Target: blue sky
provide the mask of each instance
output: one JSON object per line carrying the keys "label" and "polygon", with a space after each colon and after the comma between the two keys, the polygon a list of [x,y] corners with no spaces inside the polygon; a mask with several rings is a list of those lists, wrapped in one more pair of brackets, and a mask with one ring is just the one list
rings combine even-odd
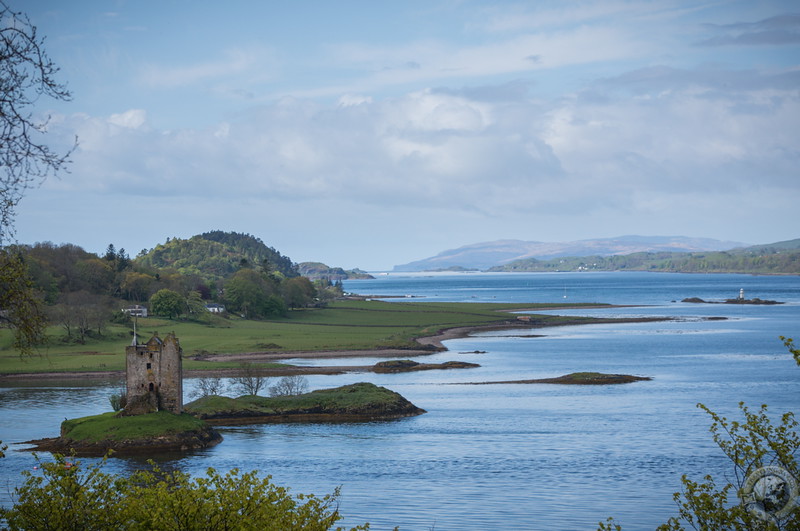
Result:
{"label": "blue sky", "polygon": [[133,255],[167,240],[219,229],[253,234],[297,262],[314,260],[341,267],[383,270],[466,244],[501,239],[565,241],[624,235],[680,235],[763,244],[798,237],[800,179],[800,8],[791,1],[669,1],[531,2],[454,0],[248,2],[83,0],[79,2],[7,0],[12,8],[26,10],[74,97],[67,103],[40,100],[38,111],[51,114],[49,141],[56,148],[79,136],[70,171],[29,192],[18,208],[17,237],[22,242],[72,243],[100,253],[111,243]]}

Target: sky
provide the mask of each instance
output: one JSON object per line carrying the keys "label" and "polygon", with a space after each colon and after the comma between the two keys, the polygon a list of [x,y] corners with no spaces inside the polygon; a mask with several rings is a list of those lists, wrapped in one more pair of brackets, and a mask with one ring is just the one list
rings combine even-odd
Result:
{"label": "sky", "polygon": [[17,238],[21,243],[71,243],[100,254],[111,244],[133,256],[171,238],[186,238],[214,229],[254,235],[295,262],[318,261],[333,266],[379,271],[465,245],[502,239],[553,242],[631,235],[683,235],[757,244],[800,238],[800,5],[793,1],[523,1],[481,0],[327,1],[81,0],[5,0],[10,7],[28,13],[73,97],[68,103],[40,98],[35,112],[50,116],[47,144],[63,151],[78,137],[69,170],[29,191],[18,207]]}

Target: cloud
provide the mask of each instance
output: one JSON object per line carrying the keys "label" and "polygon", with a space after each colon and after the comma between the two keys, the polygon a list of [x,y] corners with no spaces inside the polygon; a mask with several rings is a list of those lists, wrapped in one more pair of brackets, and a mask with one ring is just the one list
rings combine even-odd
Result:
{"label": "cloud", "polygon": [[146,112],[141,109],[134,109],[118,114],[113,114],[109,117],[108,122],[114,125],[125,128],[136,129],[142,126],[146,121]]}
{"label": "cloud", "polygon": [[308,201],[356,202],[389,208],[409,206],[468,211],[488,217],[538,210],[582,214],[614,207],[622,211],[638,211],[666,204],[675,206],[696,194],[713,196],[745,192],[754,188],[796,194],[797,140],[800,135],[800,98],[795,91],[796,73],[717,72],[651,67],[609,78],[584,91],[546,102],[526,96],[526,85],[512,89],[505,85],[459,90],[421,90],[390,98],[346,96],[330,104],[292,97],[258,107],[212,127],[163,131],[147,127],[143,111],[131,110],[103,119],[80,116],[70,118],[81,139],[72,175],[61,184],[65,187],[136,195],[212,198],[234,210],[241,196],[293,203]]}
{"label": "cloud", "polygon": [[216,60],[187,65],[168,65],[150,64],[143,67],[140,77],[142,82],[147,86],[154,88],[180,88],[204,82],[226,80],[232,77],[236,78],[256,72],[261,76],[273,69],[270,64],[272,53],[264,49],[251,49],[233,48],[223,52],[222,57]]}
{"label": "cloud", "polygon": [[800,14],[783,14],[752,23],[739,23],[723,25],[710,24],[706,26],[719,35],[703,40],[696,44],[700,46],[776,46],[791,45],[800,43]]}

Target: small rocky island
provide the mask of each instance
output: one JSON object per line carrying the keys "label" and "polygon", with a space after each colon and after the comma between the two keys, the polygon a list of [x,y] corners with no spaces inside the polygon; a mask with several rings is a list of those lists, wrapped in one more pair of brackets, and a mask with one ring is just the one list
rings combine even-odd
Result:
{"label": "small rocky island", "polygon": [[783,304],[783,302],[772,300],[763,300],[757,297],[749,299],[745,297],[744,289],[740,289],[738,297],[726,299],[722,301],[707,301],[697,297],[691,297],[682,299],[681,302],[688,303],[719,304],[730,304],[753,305],[772,305]]}
{"label": "small rocky island", "polygon": [[394,391],[369,383],[358,383],[331,389],[318,390],[300,395],[290,396],[265,397],[252,395],[235,398],[211,395],[199,399],[186,405],[186,412],[211,424],[220,425],[231,425],[261,423],[313,422],[353,422],[383,420],[388,420],[419,415],[425,412]]}
{"label": "small rocky island", "polygon": [[185,451],[211,447],[222,441],[222,436],[205,422],[187,414],[178,415],[164,411],[135,416],[121,416],[113,412],[81,418],[65,420],[61,426],[61,435],[56,438],[50,438],[28,441],[34,451],[46,451],[68,455],[72,453],[83,456],[103,456],[112,451],[118,455],[124,455],[171,451]]}
{"label": "small rocky island", "polygon": [[772,305],[783,304],[783,302],[772,300],[763,300],[759,298],[747,299],[740,299],[736,298],[730,299],[726,299],[723,301],[709,301],[696,297],[682,299],[681,302],[688,303],[718,304],[730,304],[753,305]]}

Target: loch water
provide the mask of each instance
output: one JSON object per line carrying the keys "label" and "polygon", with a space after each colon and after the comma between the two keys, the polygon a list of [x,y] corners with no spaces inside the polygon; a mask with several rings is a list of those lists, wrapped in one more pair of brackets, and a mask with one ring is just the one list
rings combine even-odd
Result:
{"label": "loch water", "polygon": [[[707,430],[711,419],[695,405],[700,402],[728,418],[737,418],[740,400],[754,407],[766,402],[774,414],[795,410],[800,402],[800,371],[778,336],[800,338],[800,277],[646,273],[628,273],[460,274],[383,274],[372,280],[345,281],[345,290],[396,301],[550,302],[600,302],[622,305],[616,308],[551,311],[559,315],[660,316],[678,319],[658,322],[590,325],[484,333],[445,342],[448,351],[416,359],[431,362],[462,360],[481,364],[477,369],[397,374],[354,374],[308,377],[312,390],[366,380],[398,392],[428,412],[421,416],[389,422],[349,424],[292,424],[223,428],[224,443],[200,452],[157,456],[160,465],[201,475],[206,468],[256,470],[296,493],[326,494],[341,485],[340,508],[348,526],[370,521],[372,529],[430,530],[501,529],[579,530],[595,528],[611,515],[627,529],[652,529],[677,513],[671,495],[679,489],[682,473],[698,479],[709,473],[723,481],[733,472]],[[0,439],[10,446],[6,459],[0,459],[0,504],[9,505],[22,470],[32,470],[36,462],[19,442],[56,435],[61,420],[108,411],[108,396],[119,389],[121,382],[4,382],[0,382]],[[609,386],[523,385],[450,385],[552,377],[577,371],[593,371],[650,376],[651,381]],[[124,473],[146,466],[144,458],[113,458],[105,465],[109,471]],[[733,305],[713,303],[738,296],[742,288],[746,297],[782,301],[780,305]],[[692,304],[679,301],[696,296],[712,303]],[[353,364],[352,360],[325,360],[324,364]],[[186,381],[187,396],[195,384]]]}

